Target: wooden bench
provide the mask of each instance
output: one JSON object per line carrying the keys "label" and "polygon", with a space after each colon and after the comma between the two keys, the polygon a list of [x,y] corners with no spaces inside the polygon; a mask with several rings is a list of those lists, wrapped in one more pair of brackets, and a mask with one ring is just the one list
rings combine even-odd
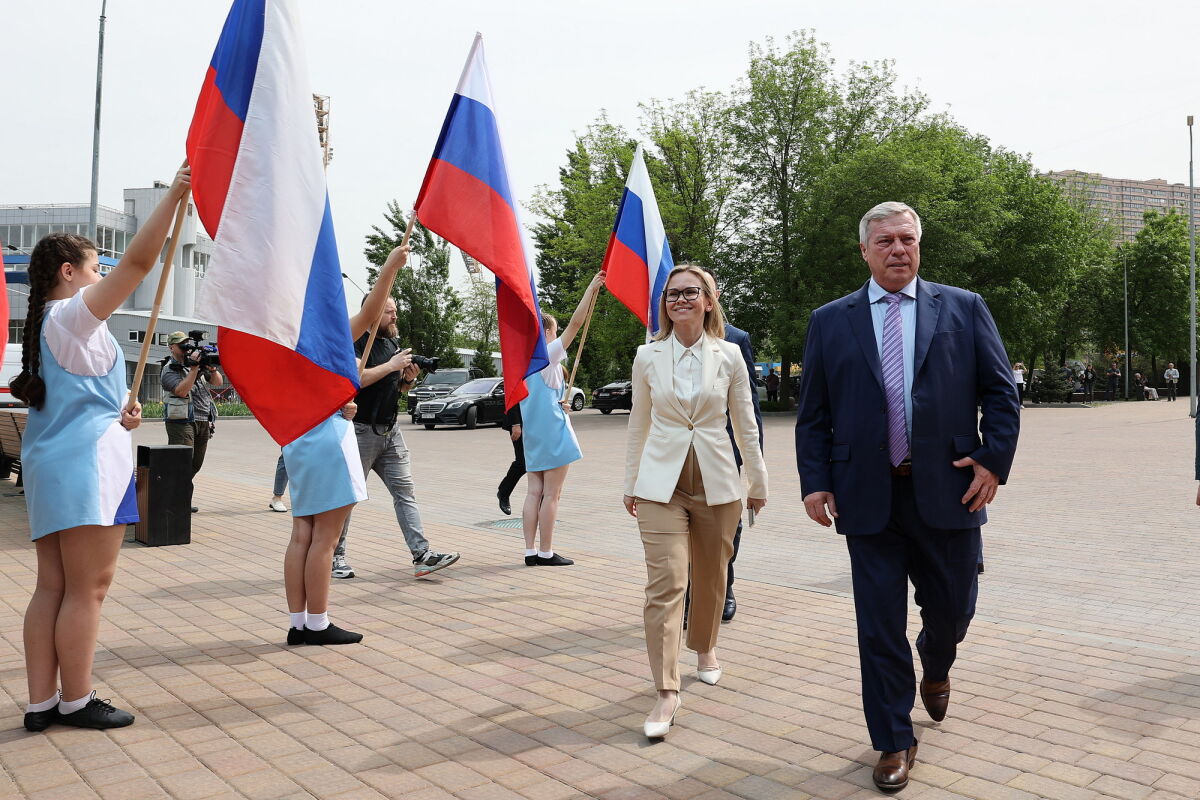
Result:
{"label": "wooden bench", "polygon": [[15,471],[17,475],[17,486],[22,485],[20,460],[21,454],[21,442],[27,419],[27,412],[22,411],[0,411],[0,480],[6,479]]}

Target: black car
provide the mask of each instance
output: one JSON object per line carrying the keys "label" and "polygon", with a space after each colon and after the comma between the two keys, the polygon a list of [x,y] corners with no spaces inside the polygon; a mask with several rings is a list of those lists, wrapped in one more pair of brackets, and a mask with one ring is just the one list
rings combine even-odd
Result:
{"label": "black car", "polygon": [[615,381],[593,391],[592,402],[593,407],[599,409],[602,414],[610,414],[613,409],[621,409],[630,410],[632,401],[632,381]]}
{"label": "black car", "polygon": [[408,393],[407,400],[407,410],[411,417],[411,422],[415,424],[419,423],[417,408],[421,402],[442,398],[449,394],[453,390],[473,379],[484,377],[482,371],[476,368],[449,368],[426,374],[423,380]]}
{"label": "black car", "polygon": [[418,403],[413,420],[424,425],[426,429],[433,429],[437,424],[452,425],[464,425],[471,430],[481,423],[500,423],[505,417],[505,398],[502,378],[479,378],[464,383],[443,397]]}

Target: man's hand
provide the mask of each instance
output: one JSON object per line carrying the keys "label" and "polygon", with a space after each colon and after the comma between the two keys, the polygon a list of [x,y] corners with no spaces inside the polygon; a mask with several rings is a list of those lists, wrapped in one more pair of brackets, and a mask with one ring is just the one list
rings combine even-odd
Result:
{"label": "man's hand", "polygon": [[420,373],[420,367],[412,363],[410,363],[403,369],[401,379],[408,384],[413,384]]}
{"label": "man's hand", "polygon": [[342,407],[341,413],[344,418],[348,420],[353,420],[357,410],[357,404],[352,401]]}
{"label": "man's hand", "polygon": [[628,513],[635,518],[638,516],[637,509],[637,502],[635,497],[624,494],[623,499],[624,505]]}
{"label": "man's hand", "polygon": [[994,500],[999,484],[998,477],[985,467],[979,464],[972,458],[967,457],[952,462],[955,468],[973,467],[974,473],[974,478],[961,500],[964,505],[970,503],[968,510],[972,512],[978,511]]}
{"label": "man's hand", "polygon": [[814,492],[804,497],[803,501],[807,514],[812,520],[825,527],[829,527],[833,524],[832,520],[838,517],[834,495],[830,492]]}
{"label": "man's hand", "polygon": [[189,368],[194,369],[198,368],[203,355],[203,354],[198,347],[189,353],[186,358]]}
{"label": "man's hand", "polygon": [[142,420],[142,408],[141,403],[135,400],[133,405],[122,409],[120,423],[124,428],[131,431],[138,427]]}
{"label": "man's hand", "polygon": [[405,265],[410,252],[411,246],[407,244],[394,248],[389,254],[380,272],[386,272],[390,271],[393,275],[401,268]]}
{"label": "man's hand", "polygon": [[[522,433],[520,424],[516,424],[512,426],[510,433],[510,437],[513,442],[518,441],[521,437]],[[1200,504],[1200,499],[1198,499],[1198,504]]]}
{"label": "man's hand", "polygon": [[407,348],[398,352],[389,359],[388,364],[391,370],[399,372],[404,370],[412,363],[411,352],[411,348]]}
{"label": "man's hand", "polygon": [[1198,486],[1196,502],[1197,505],[1200,506],[1200,486]]}

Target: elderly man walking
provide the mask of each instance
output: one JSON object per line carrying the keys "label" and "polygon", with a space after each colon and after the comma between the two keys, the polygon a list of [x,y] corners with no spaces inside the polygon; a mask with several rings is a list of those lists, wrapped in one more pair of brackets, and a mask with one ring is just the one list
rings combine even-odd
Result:
{"label": "elderly man walking", "polygon": [[797,460],[806,512],[812,519],[845,535],[850,557],[857,622],[864,710],[872,745],[881,754],[872,776],[879,789],[893,792],[906,786],[918,752],[911,718],[916,681],[906,629],[909,580],[914,585],[923,627],[915,642],[923,669],[919,695],[930,717],[939,722],[946,714],[950,693],[949,672],[975,610],[982,524],[986,522],[985,508],[1008,477],[1018,438],[1020,407],[1007,355],[985,301],[976,293],[919,279],[921,222],[913,208],[892,201],[870,209],[859,223],[860,250],[872,274],[862,288],[813,312],[808,331],[796,429]]}

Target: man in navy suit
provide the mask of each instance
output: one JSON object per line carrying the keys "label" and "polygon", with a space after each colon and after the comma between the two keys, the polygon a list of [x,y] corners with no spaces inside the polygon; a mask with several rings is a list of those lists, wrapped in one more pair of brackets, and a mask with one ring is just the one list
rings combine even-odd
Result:
{"label": "man in navy suit", "polygon": [[808,330],[796,428],[797,460],[806,512],[812,519],[845,535],[850,556],[857,621],[865,716],[874,749],[882,752],[872,778],[881,790],[898,790],[906,785],[918,750],[911,719],[916,681],[906,633],[908,582],[912,581],[923,624],[916,643],[923,670],[919,693],[932,720],[945,717],[950,695],[949,671],[975,611],[981,525],[986,522],[985,508],[1008,477],[1019,433],[1019,398],[1005,349],[985,302],[976,293],[919,279],[921,224],[917,213],[903,203],[883,203],[868,211],[859,224],[860,249],[872,276],[861,289],[814,311]]}

